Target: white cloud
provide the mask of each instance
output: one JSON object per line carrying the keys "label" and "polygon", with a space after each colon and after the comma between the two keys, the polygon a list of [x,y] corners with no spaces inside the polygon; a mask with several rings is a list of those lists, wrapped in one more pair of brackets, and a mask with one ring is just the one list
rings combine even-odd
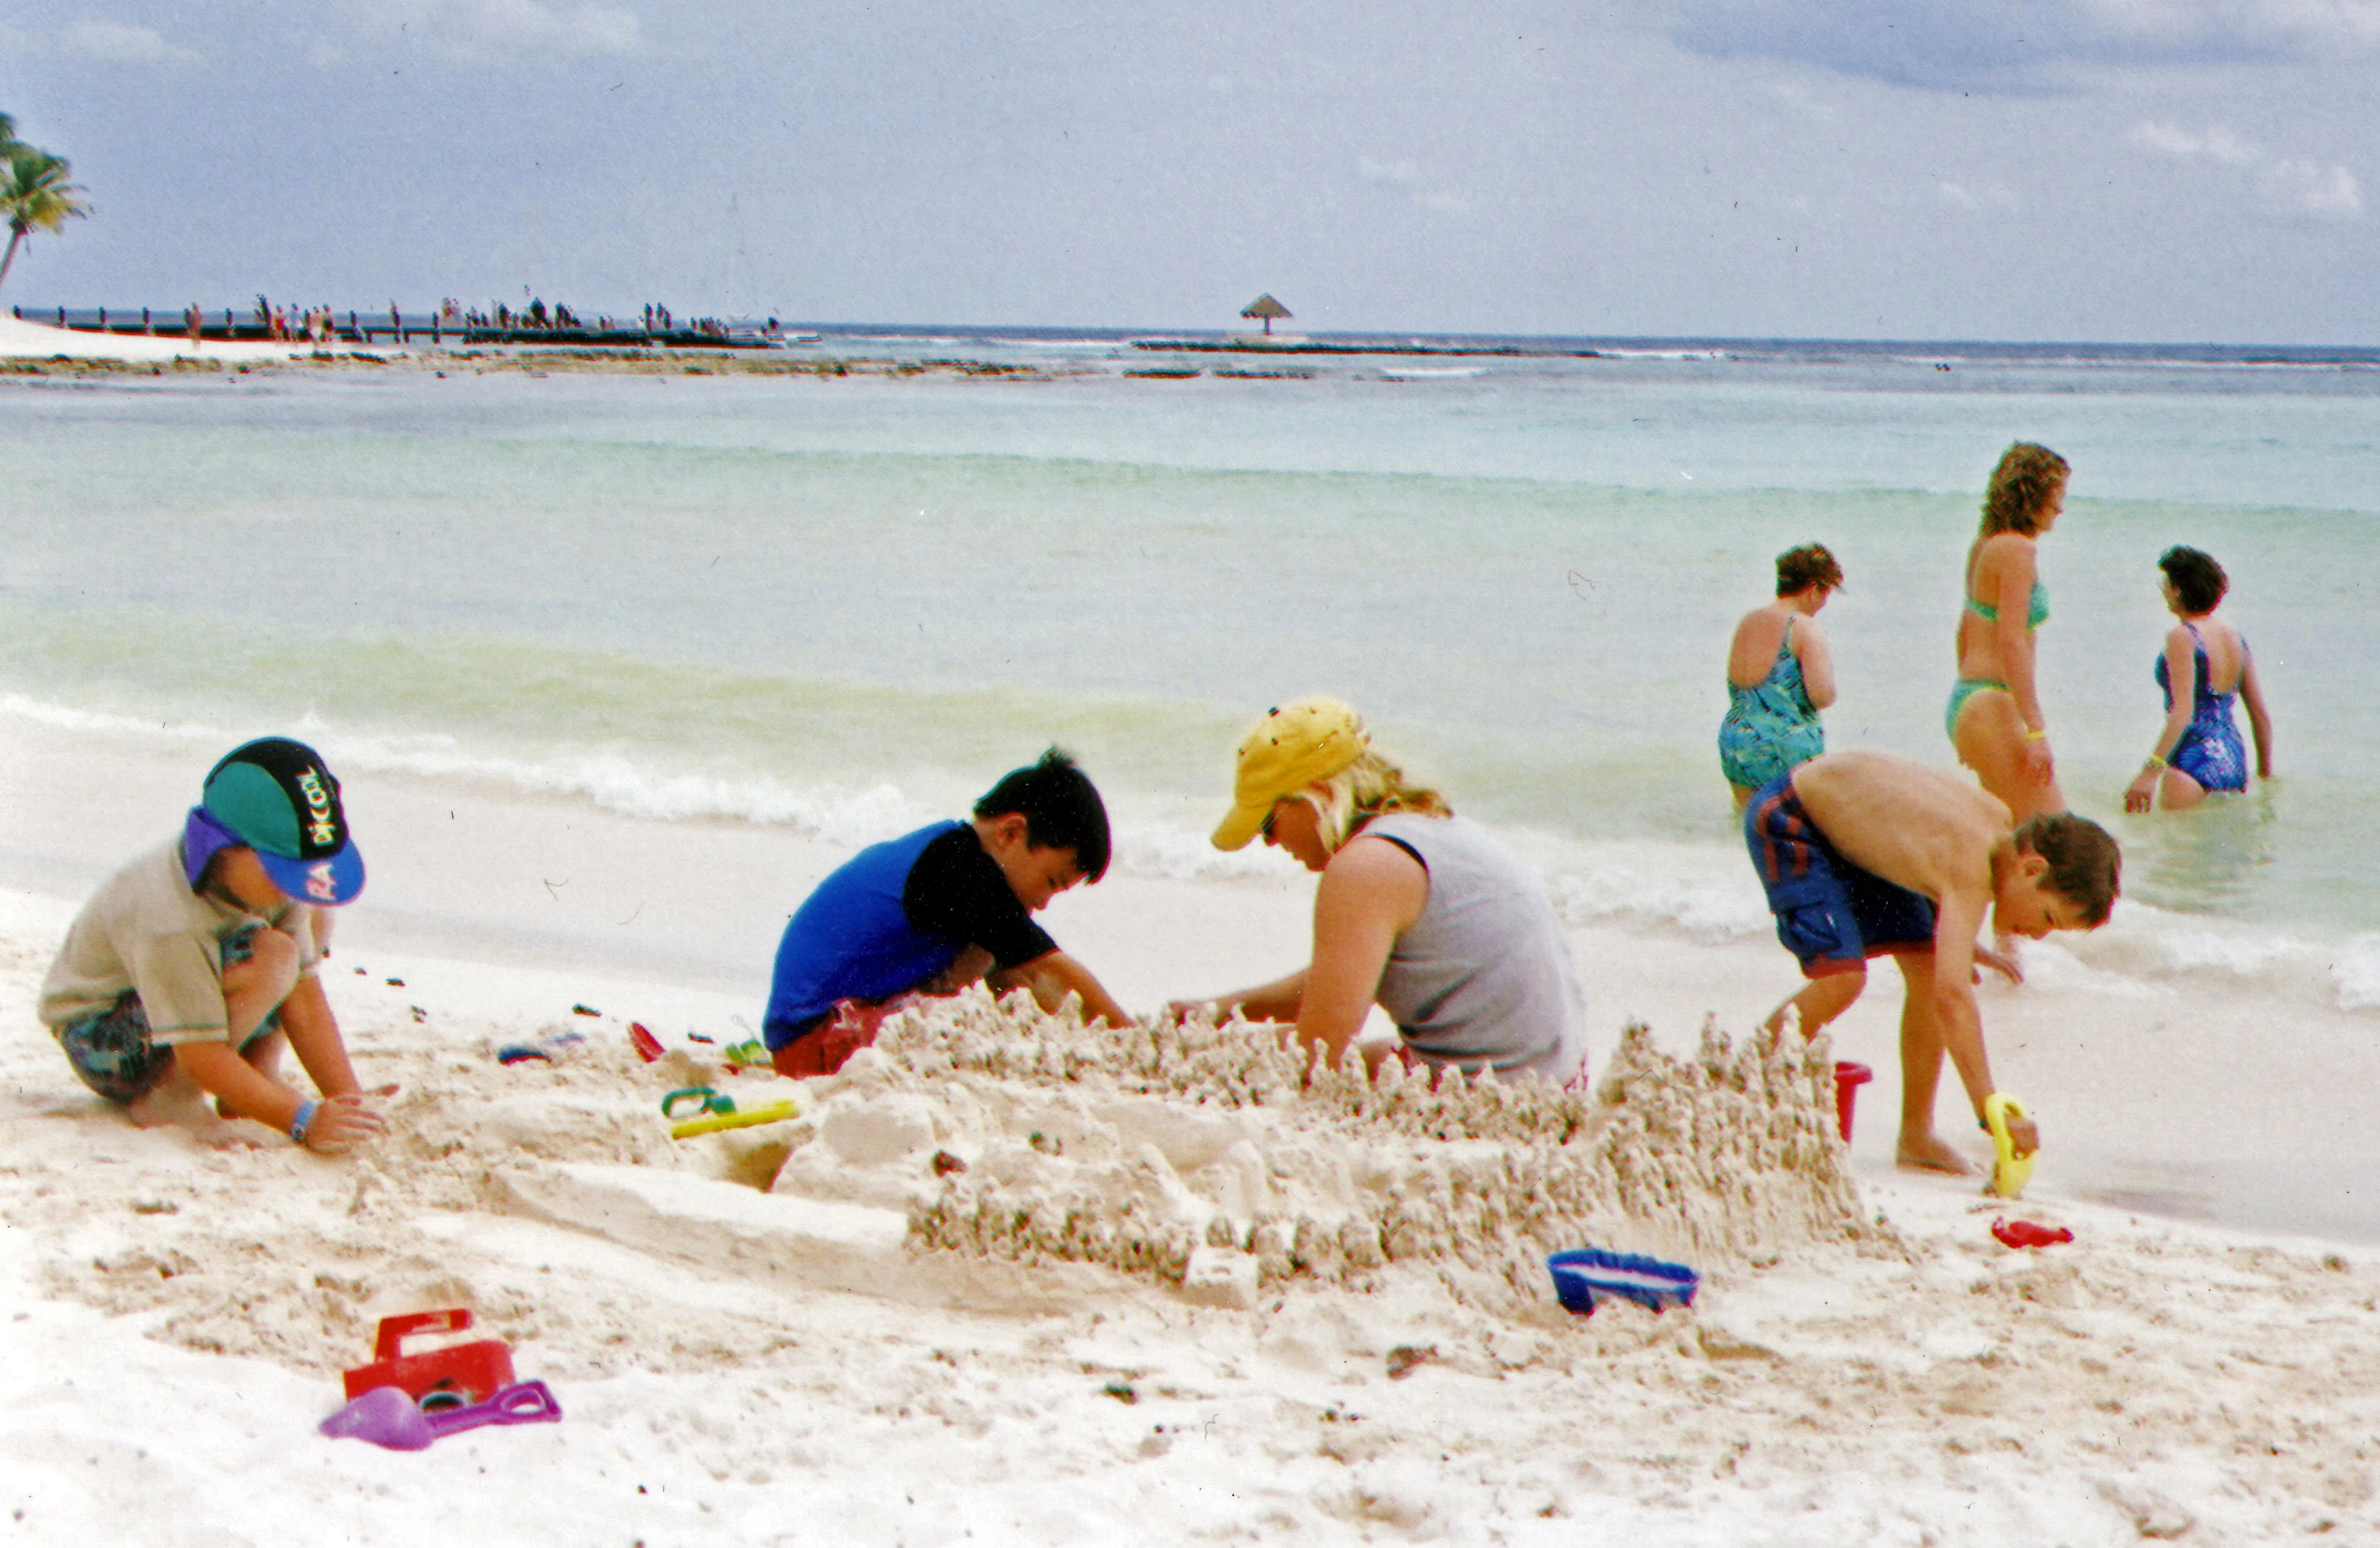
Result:
{"label": "white cloud", "polygon": [[60,33],[60,48],[69,55],[112,63],[148,65],[169,65],[199,62],[200,54],[172,42],[150,27],[88,18],[68,23]]}
{"label": "white cloud", "polygon": [[2126,138],[2137,147],[2182,161],[2210,163],[2247,174],[2267,200],[2293,213],[2331,220],[2350,220],[2360,217],[2364,207],[2357,179],[2345,166],[2308,160],[2276,157],[2216,124],[2199,133],[2168,122],[2146,122],[2135,127]]}
{"label": "white cloud", "polygon": [[2362,213],[2363,205],[2357,181],[2345,167],[2301,161],[2276,161],[2264,174],[2268,190],[2284,202],[2307,214],[2326,219],[2353,219]]}
{"label": "white cloud", "polygon": [[2004,185],[1994,183],[1972,187],[1946,181],[1937,184],[1937,195],[1944,202],[1962,210],[2015,211],[2021,202],[2015,192]]}
{"label": "white cloud", "polygon": [[1832,106],[1818,100],[1798,84],[1779,83],[1771,88],[1775,98],[1783,105],[1796,114],[1815,123],[1830,124],[1837,120],[1837,113]]}
{"label": "white cloud", "polygon": [[1412,160],[1380,161],[1366,157],[1358,157],[1357,172],[1366,181],[1385,184],[1403,190],[1415,205],[1439,214],[1466,214],[1471,207],[1468,200],[1457,192],[1435,186],[1426,168]]}
{"label": "white cloud", "polygon": [[2234,166],[2252,166],[2264,158],[2259,147],[2240,139],[2222,126],[2211,126],[2204,134],[2193,133],[2169,122],[2145,122],[2136,127],[2128,137],[2133,144],[2183,159],[2208,159]]}
{"label": "white cloud", "polygon": [[646,45],[639,17],[628,8],[585,0],[577,4],[548,4],[541,0],[351,0],[350,9],[362,31],[383,39],[402,37],[454,55],[479,60],[524,61],[551,56],[635,54]]}

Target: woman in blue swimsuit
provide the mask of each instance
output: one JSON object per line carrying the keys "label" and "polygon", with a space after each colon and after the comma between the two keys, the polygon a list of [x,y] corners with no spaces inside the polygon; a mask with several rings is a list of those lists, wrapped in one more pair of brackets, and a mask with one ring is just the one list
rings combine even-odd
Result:
{"label": "woman in blue swimsuit", "polygon": [[2045,447],[2019,441],[2003,454],[1989,481],[1979,534],[1968,555],[1964,600],[1956,632],[1958,672],[1946,714],[1946,727],[1961,762],[1973,769],[1984,789],[2009,806],[2013,822],[2068,808],[2057,780],[2035,679],[2035,632],[2048,618],[2047,596],[2037,575],[2035,540],[2051,530],[2062,508],[2069,470],[2065,459]]}
{"label": "woman in blue swimsuit", "polygon": [[2161,556],[2162,588],[2168,609],[2180,623],[2169,631],[2153,672],[2166,697],[2167,717],[2149,758],[2124,793],[2127,812],[2146,812],[2155,804],[2170,811],[2195,805],[2209,793],[2244,792],[2248,781],[2247,753],[2231,709],[2235,699],[2245,702],[2255,745],[2257,777],[2271,778],[2272,728],[2251,653],[2243,635],[2213,614],[2228,589],[2228,577],[2214,558],[2192,548],[2174,547]]}
{"label": "woman in blue swimsuit", "polygon": [[1813,543],[1791,549],[1777,558],[1777,600],[1749,611],[1739,623],[1730,646],[1727,679],[1731,701],[1718,735],[1720,764],[1740,811],[1755,790],[1826,750],[1817,711],[1834,703],[1836,690],[1829,649],[1815,616],[1844,581],[1840,566],[1826,547]]}

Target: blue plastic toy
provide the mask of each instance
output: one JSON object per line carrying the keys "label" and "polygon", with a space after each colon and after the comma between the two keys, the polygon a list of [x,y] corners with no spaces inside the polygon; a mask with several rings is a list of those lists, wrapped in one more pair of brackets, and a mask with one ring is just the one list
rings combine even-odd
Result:
{"label": "blue plastic toy", "polygon": [[1656,1312],[1692,1304],[1700,1278],[1694,1269],[1639,1254],[1623,1254],[1598,1249],[1581,1249],[1554,1253],[1547,1260],[1561,1306],[1573,1312],[1590,1315],[1602,1299],[1621,1297]]}

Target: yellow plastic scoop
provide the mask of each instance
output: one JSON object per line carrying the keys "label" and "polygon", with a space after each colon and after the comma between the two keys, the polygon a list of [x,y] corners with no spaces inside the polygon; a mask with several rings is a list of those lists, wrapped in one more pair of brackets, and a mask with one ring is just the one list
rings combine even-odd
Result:
{"label": "yellow plastic scoop", "polygon": [[797,1104],[788,1100],[748,1110],[717,1113],[675,1123],[669,1131],[674,1140],[722,1131],[784,1120],[798,1116]]}
{"label": "yellow plastic scoop", "polygon": [[1997,1155],[1987,1191],[2006,1199],[2019,1198],[2033,1171],[2034,1156],[2031,1154],[2019,1157],[2008,1130],[2011,1118],[2022,1119],[2028,1116],[2020,1100],[2006,1093],[1993,1093],[1984,1103],[1984,1117],[1995,1146]]}

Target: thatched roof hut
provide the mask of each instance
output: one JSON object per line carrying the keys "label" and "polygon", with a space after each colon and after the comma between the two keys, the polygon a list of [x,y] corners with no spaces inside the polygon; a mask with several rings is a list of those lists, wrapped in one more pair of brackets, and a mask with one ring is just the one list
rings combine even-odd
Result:
{"label": "thatched roof hut", "polygon": [[1277,319],[1286,319],[1293,315],[1269,293],[1261,295],[1241,311],[1242,318],[1259,319],[1263,321],[1265,334],[1270,335],[1272,321]]}

